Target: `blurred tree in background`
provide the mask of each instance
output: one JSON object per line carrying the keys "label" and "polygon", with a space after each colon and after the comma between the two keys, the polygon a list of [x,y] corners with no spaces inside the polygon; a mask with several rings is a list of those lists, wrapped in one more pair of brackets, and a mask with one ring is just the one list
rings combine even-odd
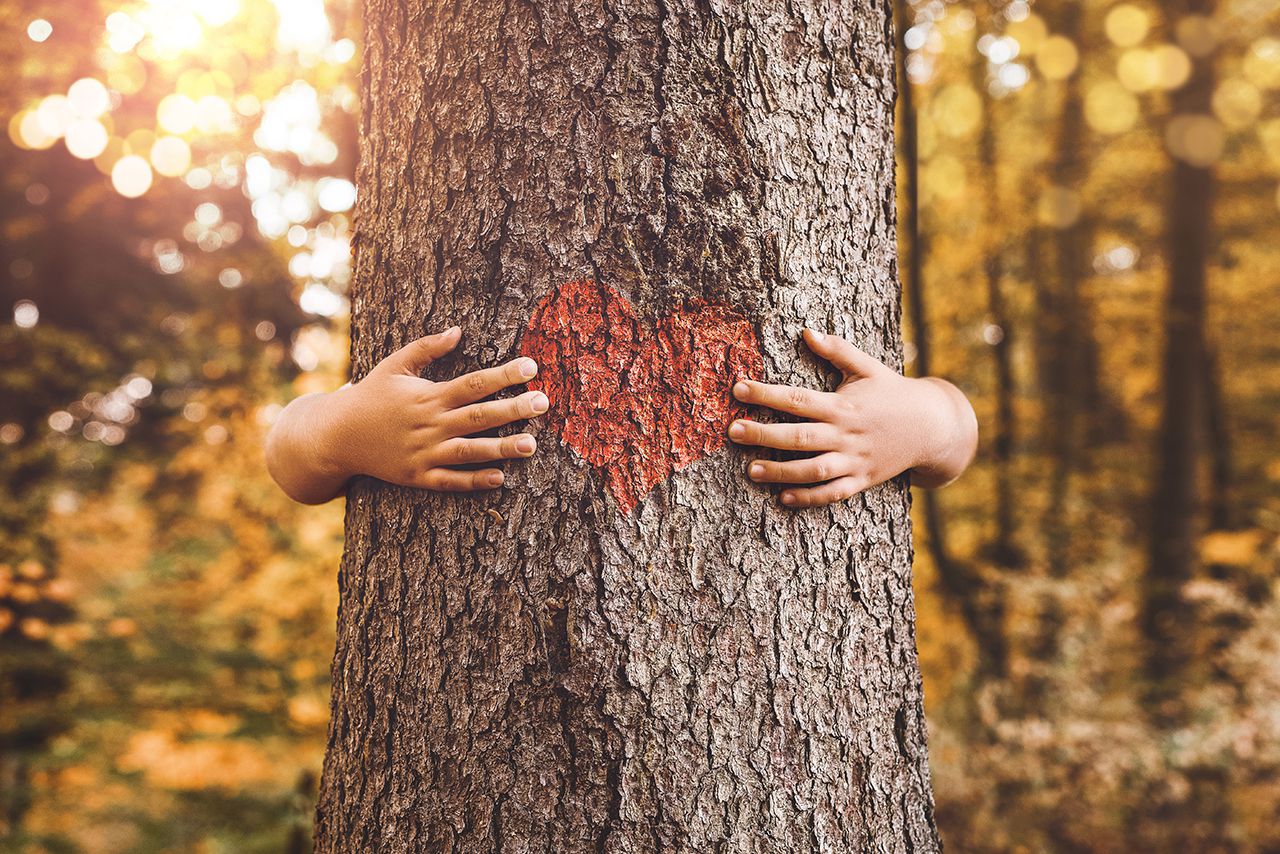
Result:
{"label": "blurred tree in background", "polygon": [[335,382],[345,357],[344,296],[348,273],[354,42],[342,36],[342,8],[315,3],[217,2],[92,3],[52,0],[6,4],[1,13],[8,84],[0,98],[8,128],[0,197],[0,291],[12,317],[0,329],[0,471],[0,839],[15,850],[182,850],[221,839],[237,850],[280,850],[290,838],[301,848],[309,831],[312,778],[323,738],[333,611],[330,570],[341,540],[336,507],[302,515],[262,476],[260,437],[301,370],[320,383]]}
{"label": "blurred tree in background", "polygon": [[[900,203],[910,371],[948,375],[972,396],[985,437],[979,462],[957,485],[917,496],[917,604],[939,822],[948,845],[960,851],[1275,850],[1280,847],[1280,350],[1280,5],[1273,0],[901,2]],[[284,400],[343,381],[358,42],[346,0],[15,0],[0,7],[4,169],[0,189],[0,851],[308,851],[314,781],[324,743],[342,509],[293,507],[260,467],[260,438]]]}

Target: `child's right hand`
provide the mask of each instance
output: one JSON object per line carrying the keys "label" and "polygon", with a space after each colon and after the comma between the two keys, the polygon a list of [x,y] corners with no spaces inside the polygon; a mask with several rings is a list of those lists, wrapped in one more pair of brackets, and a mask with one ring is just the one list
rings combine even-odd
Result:
{"label": "child's right hand", "polygon": [[418,376],[427,365],[454,349],[461,337],[457,326],[442,333],[418,339],[385,358],[362,380],[331,393],[300,397],[283,410],[267,439],[268,468],[281,487],[297,501],[317,504],[336,496],[353,475],[366,475],[404,486],[455,492],[494,489],[504,482],[499,468],[459,469],[452,466],[528,457],[536,450],[536,439],[526,432],[504,437],[472,437],[468,435],[540,415],[548,409],[548,398],[541,392],[528,392],[509,399],[482,401],[499,390],[530,381],[537,373],[537,364],[527,357],[437,383]]}

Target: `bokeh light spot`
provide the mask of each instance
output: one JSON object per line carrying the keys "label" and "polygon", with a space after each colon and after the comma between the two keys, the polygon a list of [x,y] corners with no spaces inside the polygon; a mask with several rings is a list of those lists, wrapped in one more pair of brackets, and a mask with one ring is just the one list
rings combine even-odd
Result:
{"label": "bokeh light spot", "polygon": [[1176,37],[1179,45],[1193,57],[1201,58],[1206,57],[1215,50],[1220,40],[1220,28],[1216,21],[1204,15],[1188,15],[1181,19],[1176,26]]}
{"label": "bokeh light spot", "polygon": [[1190,57],[1180,47],[1170,44],[1156,46],[1153,52],[1154,60],[1157,70],[1157,82],[1160,87],[1167,90],[1171,90],[1179,88],[1187,82],[1192,72],[1192,63]]}
{"label": "bokeh light spot", "polygon": [[63,95],[51,95],[44,98],[36,109],[36,118],[44,134],[54,139],[60,138],[64,134],[67,127],[74,119],[74,115],[67,97]]}
{"label": "bokeh light spot", "polygon": [[191,153],[190,148],[186,141],[177,136],[165,136],[156,140],[150,151],[150,157],[151,163],[157,173],[167,177],[176,177],[185,173],[191,165]]}
{"label": "bokeh light spot", "polygon": [[31,300],[24,299],[16,302],[13,308],[13,324],[19,328],[26,329],[34,328],[39,322],[40,313],[37,304]]}
{"label": "bokeh light spot", "polygon": [[152,170],[147,161],[138,155],[128,155],[117,161],[112,170],[111,176],[113,185],[118,193],[127,198],[136,198],[145,194],[152,184]]}
{"label": "bokeh light spot", "polygon": [[1263,104],[1262,94],[1255,85],[1246,80],[1233,79],[1222,82],[1216,89],[1212,101],[1214,113],[1228,127],[1234,129],[1244,129],[1256,121],[1262,112]]}
{"label": "bokeh light spot", "polygon": [[185,134],[194,128],[197,120],[196,105],[190,98],[182,94],[175,93],[166,96],[160,101],[157,107],[157,120],[162,129],[172,134]]}
{"label": "bokeh light spot", "polygon": [[43,43],[52,35],[53,29],[52,24],[44,18],[38,18],[31,21],[27,28],[27,36],[34,42],[39,43]]}
{"label": "bokeh light spot", "polygon": [[1220,159],[1226,145],[1226,134],[1222,123],[1212,116],[1197,114],[1182,114],[1171,119],[1166,128],[1166,144],[1170,152],[1176,157],[1194,166],[1205,168],[1213,165]]}
{"label": "bokeh light spot", "polygon": [[320,207],[324,210],[330,212],[341,212],[349,210],[354,204],[356,199],[356,189],[354,184],[348,180],[336,178],[322,178],[317,184],[317,196]]}
{"label": "bokeh light spot", "polygon": [[95,119],[89,118],[74,121],[67,129],[65,135],[65,143],[68,150],[72,155],[80,159],[88,160],[96,158],[106,149],[109,139],[109,135],[102,123]]}
{"label": "bokeh light spot", "polygon": [[111,105],[109,92],[101,82],[93,78],[82,78],[73,83],[69,88],[67,95],[71,110],[78,116],[85,118],[97,118],[107,111]]}
{"label": "bokeh light spot", "polygon": [[1273,37],[1264,37],[1254,42],[1243,58],[1243,71],[1246,78],[1261,89],[1280,89],[1280,39]]}
{"label": "bokeh light spot", "polygon": [[1048,36],[1048,28],[1043,18],[1034,14],[1029,14],[1025,19],[1010,23],[1006,29],[1006,35],[1016,40],[1020,47],[1020,53],[1026,56],[1031,56],[1038,52],[1043,43]]}
{"label": "bokeh light spot", "polygon": [[1096,85],[1090,89],[1085,101],[1085,116],[1088,123],[1094,130],[1106,134],[1118,134],[1132,129],[1139,118],[1140,108],[1137,98],[1119,83],[1107,81]]}
{"label": "bokeh light spot", "polygon": [[1109,11],[1105,19],[1105,30],[1108,38],[1116,45],[1122,47],[1132,47],[1142,42],[1149,32],[1150,26],[1150,17],[1146,10],[1131,4],[1121,4]]}
{"label": "bokeh light spot", "polygon": [[1079,62],[1079,52],[1074,42],[1063,36],[1054,35],[1046,39],[1036,54],[1037,67],[1046,78],[1053,81],[1064,80],[1074,74]]}

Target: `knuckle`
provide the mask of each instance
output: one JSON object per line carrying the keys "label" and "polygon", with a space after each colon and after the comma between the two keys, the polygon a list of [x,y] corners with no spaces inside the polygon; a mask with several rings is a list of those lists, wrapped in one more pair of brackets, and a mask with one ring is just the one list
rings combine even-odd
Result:
{"label": "knuckle", "polygon": [[802,427],[796,430],[794,437],[796,447],[801,449],[810,447],[813,444],[814,436],[812,428]]}
{"label": "knuckle", "polygon": [[807,390],[800,388],[791,388],[786,393],[786,400],[791,404],[797,406],[804,405],[808,400],[808,394]]}
{"label": "knuckle", "polygon": [[469,409],[467,416],[467,420],[473,425],[479,426],[485,423],[486,419],[486,415],[484,407],[477,406]]}
{"label": "knuckle", "polygon": [[482,392],[486,387],[484,376],[480,373],[470,373],[464,379],[465,386],[469,391],[477,393]]}
{"label": "knuckle", "polygon": [[458,443],[454,448],[451,455],[454,461],[458,463],[468,463],[474,460],[475,455],[472,443],[463,441]]}
{"label": "knuckle", "polygon": [[829,464],[825,462],[818,462],[814,464],[813,473],[816,481],[825,481],[830,479],[832,475],[831,468]]}

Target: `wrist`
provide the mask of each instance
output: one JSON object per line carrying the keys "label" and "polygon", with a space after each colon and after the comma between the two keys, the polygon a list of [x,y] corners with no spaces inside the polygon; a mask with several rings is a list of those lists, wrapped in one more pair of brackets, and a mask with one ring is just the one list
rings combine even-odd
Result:
{"label": "wrist", "polygon": [[354,446],[348,427],[353,421],[352,415],[359,408],[357,386],[348,384],[326,395],[325,406],[320,409],[314,433],[313,462],[317,472],[328,480],[343,482],[360,472],[354,470],[349,451]]}
{"label": "wrist", "polygon": [[912,378],[917,385],[916,394],[922,403],[921,421],[927,426],[926,435],[919,445],[920,453],[912,468],[921,486],[940,486],[958,477],[970,460],[976,440],[976,420],[966,399],[950,382],[934,377]]}

